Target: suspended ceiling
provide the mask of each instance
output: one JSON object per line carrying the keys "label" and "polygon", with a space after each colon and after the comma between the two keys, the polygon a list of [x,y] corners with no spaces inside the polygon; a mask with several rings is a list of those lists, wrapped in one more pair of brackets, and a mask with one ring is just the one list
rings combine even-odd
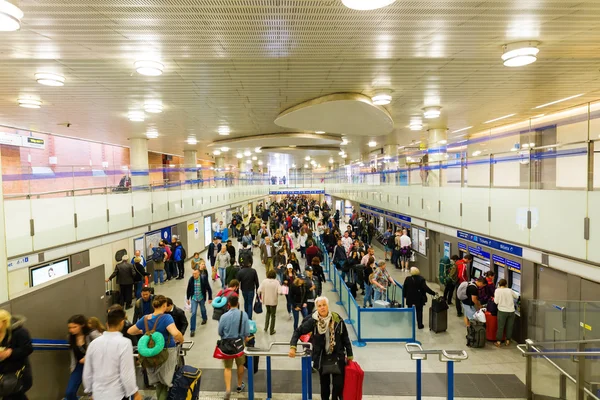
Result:
{"label": "suspended ceiling", "polygon": [[[377,88],[393,89],[393,102],[385,107],[395,122],[393,133],[376,136],[350,136],[349,159],[368,151],[366,142],[409,144],[411,140],[424,138],[427,132],[409,132],[408,121],[426,105],[442,105],[442,117],[430,126],[457,129],[474,125],[473,131],[490,127],[482,122],[508,114],[518,114],[497,124],[519,121],[541,112],[532,108],[540,104],[584,92],[582,97],[543,110],[547,112],[598,98],[600,60],[600,2],[564,0],[425,0],[397,1],[394,5],[375,11],[356,11],[345,8],[339,0],[130,0],[34,0],[13,1],[25,12],[20,32],[0,32],[0,124],[127,145],[129,137],[143,136],[148,128],[156,128],[161,136],[149,142],[150,149],[181,155],[184,148],[196,148],[201,155],[210,152],[207,143],[224,138],[216,133],[220,125],[231,128],[230,138],[283,131],[273,122],[282,111],[311,99],[333,93],[352,92],[372,96]],[[506,68],[501,63],[502,44],[522,40],[541,41],[538,62],[522,68]],[[132,69],[136,58],[158,57],[166,65],[162,77],[143,77]],[[141,109],[145,100],[161,99],[166,110],[160,115],[147,114],[146,122],[130,122],[126,112]],[[35,71],[61,72],[67,79],[65,87],[44,87],[33,81]],[[17,107],[17,98],[24,95],[38,97],[44,102],[40,111]],[[184,139],[193,134],[200,142],[195,146],[187,146]],[[70,129],[60,124],[71,122]],[[334,151],[330,155],[341,161]]]}

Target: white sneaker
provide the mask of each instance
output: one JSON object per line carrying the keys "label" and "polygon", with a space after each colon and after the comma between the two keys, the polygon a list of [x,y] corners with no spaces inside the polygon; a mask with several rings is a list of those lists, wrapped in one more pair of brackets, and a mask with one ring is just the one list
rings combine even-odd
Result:
{"label": "white sneaker", "polygon": [[291,313],[289,313],[289,319],[291,320],[293,318],[293,314]]}

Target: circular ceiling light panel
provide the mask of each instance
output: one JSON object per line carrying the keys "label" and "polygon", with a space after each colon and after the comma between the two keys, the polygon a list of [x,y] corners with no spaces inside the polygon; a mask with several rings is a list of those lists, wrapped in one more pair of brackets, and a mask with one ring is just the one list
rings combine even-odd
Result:
{"label": "circular ceiling light panel", "polygon": [[146,60],[139,60],[134,63],[134,67],[139,74],[147,76],[158,76],[162,74],[164,69],[164,65],[158,61]]}
{"label": "circular ceiling light panel", "polygon": [[432,107],[427,107],[423,109],[424,113],[423,114],[425,119],[433,119],[438,118],[441,114],[441,107],[437,106],[430,106]]}
{"label": "circular ceiling light panel", "polygon": [[236,156],[236,158],[241,159],[243,158],[243,154],[241,153],[237,153]]}
{"label": "circular ceiling light panel", "polygon": [[387,6],[395,2],[397,0],[342,0],[342,3],[347,7],[356,10],[362,10],[360,11],[368,10],[372,10],[382,8]]}
{"label": "circular ceiling light panel", "polygon": [[540,50],[536,47],[538,43],[536,42],[516,42],[504,46],[504,52],[502,56],[503,64],[508,67],[518,67],[531,64],[537,61],[537,55]]}
{"label": "circular ceiling light panel", "polygon": [[64,86],[65,81],[65,77],[57,74],[45,72],[41,72],[34,75],[36,81],[42,85],[51,86]]}
{"label": "circular ceiling light panel", "polygon": [[390,104],[392,100],[392,95],[388,92],[377,92],[371,99],[373,103],[373,104],[381,106]]}
{"label": "circular ceiling light panel", "polygon": [[186,142],[187,142],[187,144],[191,145],[195,145],[197,144],[197,140],[198,139],[192,137],[188,138]]}
{"label": "circular ceiling light panel", "polygon": [[162,113],[163,109],[162,103],[158,101],[153,101],[151,102],[146,102],[144,105],[144,110],[149,113]]}
{"label": "circular ceiling light panel", "polygon": [[21,20],[24,15],[22,11],[16,6],[4,0],[0,0],[0,31],[16,31],[20,29],[21,25]]}
{"label": "circular ceiling light panel", "polygon": [[153,130],[149,130],[148,132],[147,130],[146,137],[149,139],[153,139],[158,138],[159,135],[157,131]]}
{"label": "circular ceiling light panel", "polygon": [[39,100],[35,99],[20,98],[18,101],[19,106],[25,108],[37,109],[41,108],[42,102]]}
{"label": "circular ceiling light panel", "polygon": [[411,122],[409,126],[410,130],[413,131],[418,131],[422,130],[423,126],[421,122]]}
{"label": "circular ceiling light panel", "polygon": [[218,129],[218,134],[224,136],[228,136],[230,133],[230,128],[227,126],[220,126]]}
{"label": "circular ceiling light panel", "polygon": [[244,153],[244,156],[248,157],[252,155],[252,152],[248,150],[247,149]]}
{"label": "circular ceiling light panel", "polygon": [[139,111],[133,111],[128,113],[128,118],[130,121],[137,122],[143,122],[145,119],[145,115],[143,112]]}
{"label": "circular ceiling light panel", "polygon": [[213,153],[216,157],[217,156],[221,155],[221,151],[219,150],[214,150]]}
{"label": "circular ceiling light panel", "polygon": [[369,147],[373,148],[377,146],[377,142],[375,141],[369,141],[368,144]]}
{"label": "circular ceiling light panel", "polygon": [[294,106],[282,112],[275,120],[276,124],[284,128],[306,131],[325,131],[328,135],[319,135],[320,137],[334,134],[364,136],[379,136],[390,133],[393,129],[394,123],[392,118],[388,111],[384,108],[373,104],[371,98],[357,93],[337,93],[316,98]]}

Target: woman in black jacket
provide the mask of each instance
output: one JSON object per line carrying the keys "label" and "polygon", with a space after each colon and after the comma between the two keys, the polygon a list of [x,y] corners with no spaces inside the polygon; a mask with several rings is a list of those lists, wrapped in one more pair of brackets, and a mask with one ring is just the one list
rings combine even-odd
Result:
{"label": "woman in black jacket", "polygon": [[0,346],[3,350],[0,353],[0,375],[6,375],[5,380],[9,375],[16,374],[20,375],[20,386],[15,393],[6,393],[2,400],[27,400],[26,392],[32,387],[32,381],[31,368],[29,362],[28,357],[33,351],[32,343],[29,332],[23,326],[26,318],[21,317],[12,317],[8,311],[4,310],[0,310]]}
{"label": "woman in black jacket", "polygon": [[416,310],[417,321],[419,330],[424,328],[423,321],[423,307],[427,301],[427,294],[435,295],[436,293],[428,287],[425,279],[421,276],[418,268],[412,267],[410,270],[411,276],[407,277],[404,282],[403,289],[404,296],[406,299],[407,308],[414,306]]}
{"label": "woman in black jacket", "polygon": [[296,345],[301,335],[312,333],[311,343],[313,344],[313,351],[312,358],[314,362],[314,368],[319,371],[321,388],[321,399],[329,400],[331,395],[331,400],[341,400],[344,386],[344,372],[346,359],[353,360],[353,352],[347,329],[342,317],[338,314],[329,310],[329,303],[327,297],[318,297],[315,302],[317,309],[309,318],[305,318],[301,325],[294,332],[290,344],[289,356],[293,358],[296,354]]}
{"label": "woman in black jacket", "polygon": [[307,306],[307,301],[308,295],[306,285],[304,284],[304,280],[296,276],[293,283],[290,287],[290,295],[292,306],[292,312],[294,320],[294,329],[297,329],[299,322],[299,316],[301,312],[303,319],[308,315]]}

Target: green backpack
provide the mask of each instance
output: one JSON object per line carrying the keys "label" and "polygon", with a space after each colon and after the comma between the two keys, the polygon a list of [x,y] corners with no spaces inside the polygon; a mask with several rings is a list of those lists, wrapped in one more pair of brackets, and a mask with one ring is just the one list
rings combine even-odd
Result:
{"label": "green backpack", "polygon": [[166,343],[162,333],[156,331],[160,318],[165,314],[161,314],[156,318],[153,329],[150,330],[148,324],[148,318],[144,316],[145,333],[140,339],[138,343],[138,351],[139,357],[142,367],[146,369],[151,368],[156,368],[163,364],[168,359],[169,355],[167,345],[170,340],[170,335]]}
{"label": "green backpack", "polygon": [[439,280],[442,285],[446,285],[448,280],[447,271],[451,264],[450,259],[445,256],[440,259],[439,266]]}

